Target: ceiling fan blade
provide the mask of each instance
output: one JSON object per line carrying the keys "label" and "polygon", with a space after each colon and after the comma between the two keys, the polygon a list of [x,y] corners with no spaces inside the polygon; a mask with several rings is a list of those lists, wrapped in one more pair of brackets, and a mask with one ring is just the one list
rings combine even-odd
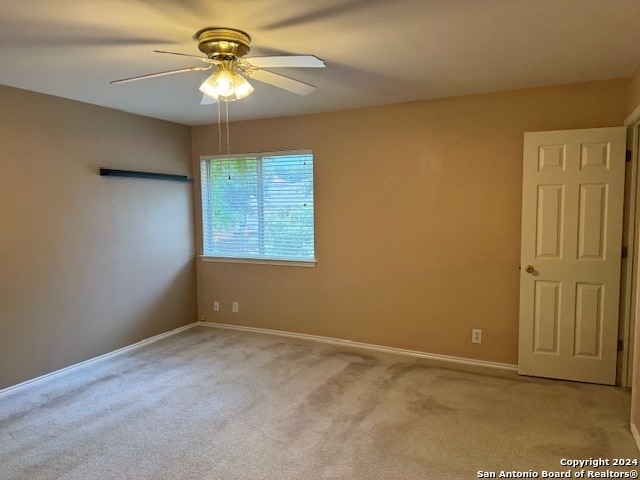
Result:
{"label": "ceiling fan blade", "polygon": [[203,95],[201,101],[200,100],[200,105],[210,105],[218,103],[216,102],[218,101],[206,95]]}
{"label": "ceiling fan blade", "polygon": [[313,92],[316,88],[315,86],[272,72],[259,69],[246,72],[249,78],[257,80],[290,91],[299,95],[307,95]]}
{"label": "ceiling fan blade", "polygon": [[218,64],[222,63],[218,60],[214,60],[209,58],[196,55],[187,54],[175,52],[163,51],[157,50],[153,50],[153,52],[158,53],[176,55],[180,56],[184,56],[192,58],[195,58],[207,63]]}
{"label": "ceiling fan blade", "polygon": [[144,75],[132,77],[111,81],[110,84],[120,84],[139,80],[181,73],[195,71],[201,71],[208,70],[214,66],[212,65],[205,67],[191,67],[180,69],[160,72]]}
{"label": "ceiling fan blade", "polygon": [[286,68],[290,67],[297,68],[320,68],[325,67],[324,61],[312,55],[292,55],[290,56],[267,56],[251,57],[244,59],[242,63],[249,63],[249,65],[261,68]]}

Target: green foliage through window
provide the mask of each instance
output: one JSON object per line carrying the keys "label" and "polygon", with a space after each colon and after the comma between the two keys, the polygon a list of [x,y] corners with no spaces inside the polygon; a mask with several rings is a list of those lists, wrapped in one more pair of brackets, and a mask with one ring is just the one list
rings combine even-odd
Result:
{"label": "green foliage through window", "polygon": [[204,158],[201,162],[203,233],[204,255],[223,258],[314,261],[314,210],[313,187],[313,157],[310,151],[248,156]]}

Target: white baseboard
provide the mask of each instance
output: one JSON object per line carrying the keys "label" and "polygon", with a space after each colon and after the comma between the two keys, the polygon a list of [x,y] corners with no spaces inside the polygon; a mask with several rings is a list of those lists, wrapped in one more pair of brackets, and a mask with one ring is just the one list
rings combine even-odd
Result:
{"label": "white baseboard", "polygon": [[103,361],[116,355],[131,351],[162,339],[176,334],[180,332],[197,326],[198,322],[192,323],[158,335],[142,340],[136,343],[116,350],[61,369],[23,382],[0,390],[0,398],[23,389],[68,373],[95,363]]}
{"label": "white baseboard", "polygon": [[636,424],[631,423],[630,426],[631,432],[635,442],[636,446],[640,452],[640,435],[635,425]]}
{"label": "white baseboard", "polygon": [[467,365],[479,367],[487,367],[497,369],[516,371],[517,365],[464,358],[430,353],[364,343],[335,338],[267,329],[253,327],[249,327],[200,321],[196,324],[202,326],[235,330],[267,334],[298,339],[309,340],[328,344],[352,347],[419,358]]}
{"label": "white baseboard", "polygon": [[[353,347],[386,353],[396,354],[432,360],[482,367],[486,367],[514,371],[518,369],[516,365],[456,357],[364,343],[335,338],[276,330],[199,321],[178,328],[143,340],[139,342],[38,377],[23,382],[0,390],[0,398],[26,388],[68,373],[123,353],[128,352],[191,328],[201,326],[252,332],[313,341],[328,344]],[[632,432],[640,450],[640,437],[632,424]]]}

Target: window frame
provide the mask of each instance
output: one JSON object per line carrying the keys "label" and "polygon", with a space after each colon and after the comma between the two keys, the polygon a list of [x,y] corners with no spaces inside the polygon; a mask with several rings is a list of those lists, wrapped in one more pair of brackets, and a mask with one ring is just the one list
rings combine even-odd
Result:
{"label": "window frame", "polygon": [[204,253],[205,235],[204,202],[205,204],[204,186],[202,182],[203,165],[206,165],[208,161],[244,158],[252,158],[261,159],[265,157],[270,157],[304,155],[311,155],[313,162],[315,158],[311,149],[300,149],[283,151],[213,155],[201,155],[199,164],[200,168],[199,184],[200,206],[200,218],[201,232],[200,236],[201,248],[200,260],[206,262],[224,263],[255,264],[277,265],[307,267],[315,267],[317,264],[317,257],[315,237],[316,226],[315,215],[315,161],[312,175],[313,187],[313,231],[314,243],[313,247],[314,258],[309,260],[303,259],[288,259],[245,257],[237,257],[217,256]]}

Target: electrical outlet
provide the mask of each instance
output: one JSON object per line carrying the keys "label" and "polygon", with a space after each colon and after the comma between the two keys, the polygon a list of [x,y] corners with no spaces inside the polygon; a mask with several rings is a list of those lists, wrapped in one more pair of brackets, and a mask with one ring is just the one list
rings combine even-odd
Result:
{"label": "electrical outlet", "polygon": [[232,313],[239,313],[239,303],[237,302],[232,302]]}
{"label": "electrical outlet", "polygon": [[482,344],[482,330],[480,329],[472,329],[472,343]]}
{"label": "electrical outlet", "polygon": [[216,313],[217,312],[220,310],[220,306],[218,301],[214,301],[213,304],[213,309]]}
{"label": "electrical outlet", "polygon": [[201,315],[200,317],[200,321],[207,321],[207,319],[206,315]]}

